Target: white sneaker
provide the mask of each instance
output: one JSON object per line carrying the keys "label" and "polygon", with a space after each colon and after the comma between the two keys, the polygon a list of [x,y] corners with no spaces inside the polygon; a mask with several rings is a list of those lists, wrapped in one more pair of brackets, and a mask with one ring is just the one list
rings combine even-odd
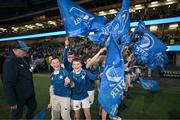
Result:
{"label": "white sneaker", "polygon": [[115,120],[122,120],[122,118],[117,116],[115,117],[109,116],[110,119]]}

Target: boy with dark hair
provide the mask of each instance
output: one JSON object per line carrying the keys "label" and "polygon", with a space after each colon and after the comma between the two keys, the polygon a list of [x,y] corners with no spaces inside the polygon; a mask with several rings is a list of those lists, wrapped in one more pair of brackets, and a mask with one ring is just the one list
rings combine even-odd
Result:
{"label": "boy with dark hair", "polygon": [[56,56],[52,56],[51,63],[50,63],[54,71],[51,75],[51,79],[50,94],[50,104],[47,106],[50,108],[52,108],[51,114],[52,116],[52,120],[60,119],[60,113],[62,117],[63,119],[64,120],[71,120],[70,113],[70,100],[71,90],[69,85],[70,81],[70,79],[68,77],[68,73],[65,69],[61,68],[61,63],[58,57]]}

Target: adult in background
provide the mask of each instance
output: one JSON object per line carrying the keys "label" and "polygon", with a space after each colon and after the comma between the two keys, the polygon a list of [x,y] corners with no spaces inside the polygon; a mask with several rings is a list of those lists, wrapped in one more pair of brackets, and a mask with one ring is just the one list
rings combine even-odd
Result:
{"label": "adult in background", "polygon": [[35,97],[34,87],[33,83],[32,72],[30,71],[30,67],[28,62],[26,59],[27,54],[30,47],[29,47],[22,41],[17,41],[15,46],[14,46],[12,50],[12,54],[9,56],[8,56],[3,65],[3,87],[5,96],[10,107],[11,113],[11,119],[19,119],[22,117],[24,105],[25,106],[27,107],[26,119],[31,119],[36,108],[37,104]]}
{"label": "adult in background", "polygon": [[2,53],[1,55],[0,53],[0,79],[3,80],[3,76],[2,74],[3,72],[2,73],[3,69],[3,65],[5,58]]}

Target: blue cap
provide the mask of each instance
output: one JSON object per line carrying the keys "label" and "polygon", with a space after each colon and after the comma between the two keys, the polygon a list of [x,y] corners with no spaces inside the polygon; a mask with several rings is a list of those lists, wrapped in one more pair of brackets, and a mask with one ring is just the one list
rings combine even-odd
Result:
{"label": "blue cap", "polygon": [[20,49],[26,51],[27,51],[32,47],[27,46],[25,42],[20,40],[17,41],[18,47]]}

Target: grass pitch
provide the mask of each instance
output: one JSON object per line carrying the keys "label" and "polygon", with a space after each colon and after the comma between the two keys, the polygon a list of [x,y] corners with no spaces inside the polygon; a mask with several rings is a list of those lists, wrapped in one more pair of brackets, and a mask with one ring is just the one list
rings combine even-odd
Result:
{"label": "grass pitch", "polygon": [[[146,91],[141,88],[139,84],[137,84],[132,88],[130,90],[130,98],[129,98],[125,100],[125,104],[128,105],[128,108],[124,110],[120,109],[119,110],[119,116],[120,116],[124,119],[138,119],[136,120],[143,119],[180,119],[180,84],[179,87],[175,86],[165,85],[161,85],[161,90],[158,92],[154,92]],[[50,85],[49,74],[34,74],[34,81],[36,96],[38,104],[38,106],[36,112],[37,113],[43,109],[48,105],[49,101],[49,87]],[[9,107],[6,102],[3,93],[2,83],[0,80],[0,119],[8,119],[9,117]],[[91,113],[92,119],[98,119],[98,110],[97,93],[97,89],[96,91],[96,95],[95,102],[92,106],[91,109]],[[46,116],[46,119],[50,119],[50,112],[49,110]]]}

